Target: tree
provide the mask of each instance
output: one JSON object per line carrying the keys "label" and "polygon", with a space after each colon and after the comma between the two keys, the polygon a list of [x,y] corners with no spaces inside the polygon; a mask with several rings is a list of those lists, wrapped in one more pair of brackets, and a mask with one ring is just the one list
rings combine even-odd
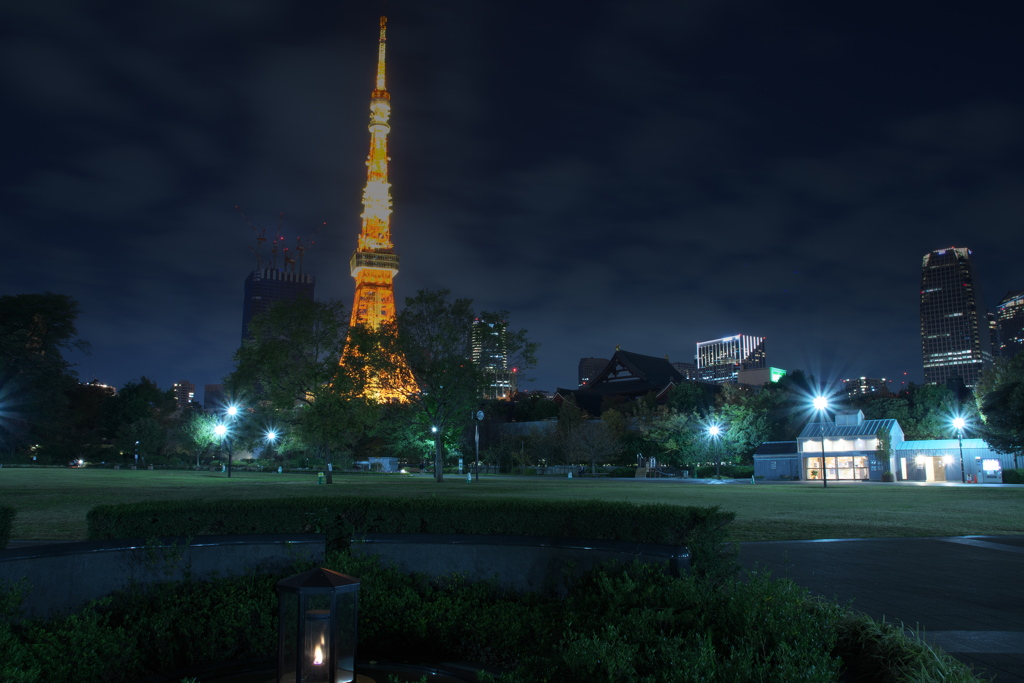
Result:
{"label": "tree", "polygon": [[144,417],[129,423],[124,423],[118,428],[114,442],[115,447],[120,453],[133,457],[136,463],[155,460],[163,451],[166,442],[167,430],[155,417]]}
{"label": "tree", "polygon": [[200,467],[200,460],[218,440],[214,430],[218,421],[216,417],[207,413],[192,410],[186,413],[178,423],[175,435],[179,443],[190,455],[195,457],[196,467]]}
{"label": "tree", "polygon": [[[474,313],[472,300],[464,298],[451,300],[449,290],[420,290],[415,297],[407,298],[394,324],[385,324],[380,330],[360,332],[359,356],[367,363],[364,371],[382,382],[405,381],[400,369],[407,367],[419,390],[407,398],[413,409],[410,415],[424,434],[431,434],[434,440],[435,480],[443,481],[445,439],[449,432],[467,424],[479,407],[483,390],[490,378],[486,372],[472,362],[471,330],[474,319],[504,324],[508,317],[506,311]],[[512,368],[529,369],[535,364],[536,344],[528,341],[525,330],[511,330],[506,326],[500,342]]]}
{"label": "tree", "polygon": [[659,444],[661,448],[658,459],[671,466],[682,467],[696,464],[706,458],[706,445],[703,441],[704,428],[700,417],[696,414],[667,409],[659,413],[656,417],[641,424],[640,430],[649,441]]}
{"label": "tree", "polygon": [[0,295],[0,439],[12,450],[31,444],[41,444],[45,453],[47,446],[60,436],[67,425],[68,408],[67,393],[76,384],[76,374],[63,353],[75,350],[87,352],[89,345],[77,337],[76,321],[79,313],[78,303],[69,296],[47,292],[43,294]]}
{"label": "tree", "polygon": [[678,412],[704,414],[714,405],[716,392],[721,388],[717,385],[708,385],[693,381],[685,380],[675,386],[669,391],[666,403],[670,408]]}
{"label": "tree", "polygon": [[775,427],[766,412],[758,408],[754,399],[738,405],[727,405],[722,408],[720,418],[729,426],[723,437],[733,453],[738,457],[741,462],[750,463],[754,452],[763,442],[771,440]]}
{"label": "tree", "polygon": [[103,402],[101,420],[108,436],[113,436],[122,426],[147,417],[155,418],[162,423],[167,423],[178,408],[173,390],[161,390],[154,380],[142,375],[138,380],[129,380],[110,400]]}
{"label": "tree", "polygon": [[377,418],[375,409],[362,398],[357,378],[339,363],[349,332],[344,305],[337,301],[278,301],[268,311],[254,317],[250,325],[250,336],[235,354],[236,368],[224,381],[226,389],[235,396],[246,397],[244,403],[269,411],[286,424],[291,439],[307,444],[322,462],[330,484],[333,456],[349,459],[355,445]]}
{"label": "tree", "polygon": [[1010,359],[998,358],[993,367],[983,374],[976,388],[977,400],[984,423],[980,430],[986,442],[999,453],[1014,453],[1015,463],[1024,457],[1024,354],[1020,354]]}

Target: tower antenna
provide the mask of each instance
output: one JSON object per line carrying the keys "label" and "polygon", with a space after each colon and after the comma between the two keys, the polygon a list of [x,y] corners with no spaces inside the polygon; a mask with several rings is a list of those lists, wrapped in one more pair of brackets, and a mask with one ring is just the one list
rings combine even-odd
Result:
{"label": "tower antenna", "polygon": [[266,229],[250,220],[237,204],[235,209],[246,223],[252,230],[255,235],[256,243],[256,247],[249,246],[249,250],[256,256],[256,269],[259,270],[263,268],[263,260],[261,254],[263,243],[267,240],[266,235]]}

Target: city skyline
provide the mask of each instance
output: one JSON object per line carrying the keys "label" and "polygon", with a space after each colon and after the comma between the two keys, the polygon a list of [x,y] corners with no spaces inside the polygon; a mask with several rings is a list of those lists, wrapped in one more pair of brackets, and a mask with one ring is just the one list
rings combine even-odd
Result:
{"label": "city skyline", "polygon": [[[771,366],[805,370],[828,380],[860,375],[922,382],[918,304],[921,255],[940,248],[963,247],[973,250],[987,310],[1024,285],[1019,255],[1024,244],[1024,99],[1007,70],[1022,50],[996,4],[931,6],[928,13],[878,3],[843,9],[791,2],[767,8],[752,2],[522,5],[512,14],[462,1],[423,5],[395,0],[388,5],[394,211],[403,261],[395,286],[399,303],[420,288],[449,289],[484,309],[509,310],[509,323],[542,344],[531,390],[575,385],[579,360],[623,350],[692,363],[696,342],[751,330],[768,337]],[[200,386],[217,382],[231,370],[253,233],[233,207],[271,229],[284,211],[283,234],[317,242],[304,256],[321,298],[353,301],[347,260],[359,231],[360,189],[365,184],[366,92],[373,85],[378,8],[275,2],[211,6],[183,3],[160,13],[142,7],[120,13],[49,0],[4,10],[4,110],[16,131],[4,172],[2,226],[12,258],[0,276],[2,294],[53,291],[80,301],[79,335],[93,344],[92,356],[74,356],[81,378],[117,385],[146,374],[165,388],[184,378]]]}

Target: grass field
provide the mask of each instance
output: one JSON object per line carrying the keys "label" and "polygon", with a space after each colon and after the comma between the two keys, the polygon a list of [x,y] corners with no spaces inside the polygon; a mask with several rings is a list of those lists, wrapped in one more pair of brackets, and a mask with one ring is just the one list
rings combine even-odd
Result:
{"label": "grass field", "polygon": [[12,540],[83,540],[86,535],[86,513],[97,504],[160,500],[272,498],[307,495],[340,496],[445,496],[474,498],[593,499],[706,506],[715,504],[738,514],[730,535],[736,541],[796,540],[801,539],[1024,534],[1024,487],[942,486],[866,483],[830,484],[828,488],[806,483],[712,485],[674,480],[594,480],[588,479],[483,477],[472,485],[455,475],[439,485],[426,475],[407,477],[335,476],[333,486],[317,486],[312,475],[236,472],[230,480],[222,473],[140,470],[0,468],[0,502],[17,508]]}

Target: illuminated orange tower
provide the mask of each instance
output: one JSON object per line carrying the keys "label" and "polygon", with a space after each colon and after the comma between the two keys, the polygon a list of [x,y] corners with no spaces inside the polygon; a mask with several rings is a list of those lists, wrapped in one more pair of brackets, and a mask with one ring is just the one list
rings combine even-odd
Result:
{"label": "illuminated orange tower", "polygon": [[[394,251],[390,236],[391,199],[388,172],[387,136],[389,132],[390,98],[385,81],[386,17],[381,16],[376,83],[371,95],[369,130],[371,134],[369,154],[367,160],[368,173],[363,195],[362,227],[357,246],[350,260],[351,273],[356,283],[351,320],[351,326],[361,325],[378,330],[383,324],[395,321],[396,313],[393,279],[398,272],[399,256]],[[371,391],[373,398],[386,401],[403,400],[417,389],[404,362],[399,363],[401,377],[381,379]]]}

